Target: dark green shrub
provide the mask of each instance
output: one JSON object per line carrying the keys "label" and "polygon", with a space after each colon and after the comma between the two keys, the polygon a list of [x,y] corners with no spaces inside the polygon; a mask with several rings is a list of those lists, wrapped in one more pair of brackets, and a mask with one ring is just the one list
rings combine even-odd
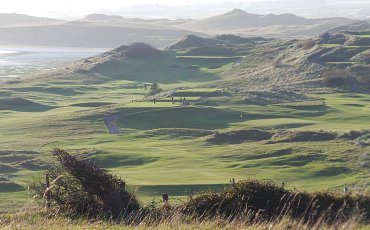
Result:
{"label": "dark green shrub", "polygon": [[345,78],[338,76],[330,76],[332,77],[327,77],[323,79],[323,83],[327,86],[332,87],[339,87],[344,85],[345,83]]}
{"label": "dark green shrub", "polygon": [[244,130],[236,131],[221,133],[217,133],[211,137],[206,140],[209,142],[215,144],[239,144],[245,141],[258,141],[267,140],[271,138],[274,134],[273,132],[266,131],[264,130],[253,129],[249,130]]}
{"label": "dark green shrub", "polygon": [[43,180],[38,181],[30,185],[30,191],[38,197],[42,199],[48,194],[51,202],[59,207],[64,212],[73,215],[86,215],[90,217],[113,217],[126,216],[138,210],[140,207],[138,202],[134,196],[125,190],[125,182],[119,178],[98,167],[95,163],[89,160],[85,160],[79,157],[71,155],[65,151],[60,149],[53,149],[52,154],[57,161],[50,166],[46,173],[48,173],[51,183],[48,189]]}
{"label": "dark green shrub", "polygon": [[322,76],[323,80],[322,81],[324,85],[331,87],[339,87],[345,85],[347,76],[349,75],[346,71],[342,70],[331,70],[333,71],[328,71],[323,73]]}
{"label": "dark green shrub", "polygon": [[159,84],[157,83],[153,83],[150,88],[149,95],[154,95],[163,91],[159,86]]}
{"label": "dark green shrub", "polygon": [[317,41],[313,39],[309,39],[307,40],[306,40],[303,42],[302,49],[307,50],[308,50],[314,47],[315,45],[316,47]]}
{"label": "dark green shrub", "polygon": [[343,196],[339,197],[329,193],[317,193],[313,194],[296,192],[289,191],[271,182],[262,182],[249,180],[251,181],[242,181],[227,187],[222,192],[207,192],[190,198],[183,206],[182,211],[184,214],[193,216],[197,218],[211,218],[220,216],[231,220],[237,218],[247,219],[253,221],[276,220],[283,217],[290,217],[294,219],[302,220],[306,223],[315,223],[320,219],[329,222],[338,221],[342,219],[347,219],[358,213],[354,213],[354,210],[359,210],[365,213],[365,218],[370,219],[370,197],[357,197]]}

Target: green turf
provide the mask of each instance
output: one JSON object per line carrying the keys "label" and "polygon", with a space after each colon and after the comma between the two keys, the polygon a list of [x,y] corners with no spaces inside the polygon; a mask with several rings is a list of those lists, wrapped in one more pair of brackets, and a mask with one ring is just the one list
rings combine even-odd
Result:
{"label": "green turf", "polygon": [[335,48],[340,47],[343,45],[339,44],[321,44],[320,46],[323,48]]}
{"label": "green turf", "polygon": [[354,45],[350,45],[334,44],[321,44],[320,46],[323,48],[337,48],[352,49],[368,48],[370,48],[370,46],[366,46]]}
{"label": "green turf", "polygon": [[[39,155],[29,157],[43,160],[48,158],[46,153],[54,144],[75,152],[91,152],[98,163],[127,180],[129,184],[142,187],[149,185],[210,184],[225,184],[231,176],[240,179],[247,178],[270,179],[278,181],[283,180],[305,189],[327,189],[365,180],[364,175],[358,169],[356,158],[364,150],[348,142],[304,143],[299,144],[293,143],[268,144],[260,142],[235,145],[215,146],[206,141],[207,137],[177,136],[152,133],[147,131],[159,128],[185,128],[195,131],[199,129],[226,131],[251,128],[282,128],[304,130],[317,130],[322,129],[338,131],[357,130],[366,127],[369,119],[368,95],[357,95],[338,94],[334,95],[321,95],[326,103],[326,106],[300,105],[280,105],[260,106],[244,104],[223,104],[221,98],[214,98],[204,104],[213,102],[219,106],[198,105],[191,107],[184,107],[168,102],[154,105],[149,102],[139,102],[123,105],[119,104],[114,108],[104,106],[92,110],[79,107],[64,106],[45,112],[23,114],[13,111],[10,118],[4,113],[0,122],[5,128],[1,135],[2,149],[11,150],[22,150],[29,149],[40,151]],[[17,165],[26,160],[13,155],[12,161],[3,163],[15,169],[3,169],[19,184],[25,186],[31,175],[37,175],[39,171],[27,171]],[[124,131],[124,135],[116,136],[108,135],[102,121],[102,116],[110,110],[124,115],[118,120],[118,124]],[[289,155],[274,155],[274,150],[289,149]],[[304,187],[307,182],[320,179],[321,183]],[[353,154],[349,159],[348,152]],[[137,112],[141,113],[129,115]]]}
{"label": "green turf", "polygon": [[353,65],[351,64],[356,64],[359,62],[347,61],[348,62],[342,61],[344,62],[326,62],[326,64],[331,64],[335,65],[340,64],[348,64]]}

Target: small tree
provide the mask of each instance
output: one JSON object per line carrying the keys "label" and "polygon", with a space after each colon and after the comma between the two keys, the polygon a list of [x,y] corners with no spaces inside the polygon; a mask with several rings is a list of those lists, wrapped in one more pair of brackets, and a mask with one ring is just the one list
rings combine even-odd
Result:
{"label": "small tree", "polygon": [[154,95],[161,92],[162,91],[164,91],[159,87],[158,83],[153,83],[150,88],[149,96],[150,95]]}
{"label": "small tree", "polygon": [[42,180],[36,181],[30,185],[30,191],[37,197],[41,199],[48,198],[48,201],[58,206],[60,211],[73,215],[86,215],[90,217],[100,217],[98,216],[115,217],[126,216],[140,209],[140,205],[134,195],[125,190],[125,182],[121,179],[109,173],[105,170],[97,166],[93,161],[84,159],[80,157],[72,155],[61,149],[55,149],[51,152],[56,161],[50,166],[46,172],[48,178],[50,178],[50,186],[44,184]]}

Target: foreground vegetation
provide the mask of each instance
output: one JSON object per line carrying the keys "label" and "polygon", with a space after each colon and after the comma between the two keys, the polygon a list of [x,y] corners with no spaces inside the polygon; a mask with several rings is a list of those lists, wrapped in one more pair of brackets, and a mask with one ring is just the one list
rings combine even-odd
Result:
{"label": "foreground vegetation", "polygon": [[0,215],[0,222],[4,227],[28,229],[41,222],[48,223],[48,229],[52,226],[56,229],[92,228],[127,229],[135,228],[144,229],[187,229],[191,228],[214,229],[262,229],[269,225],[269,229],[303,228],[332,229],[344,228],[349,229],[363,227],[370,219],[370,197],[361,195],[351,196],[343,196],[326,193],[309,194],[296,191],[289,191],[271,182],[247,181],[234,182],[218,192],[214,191],[207,191],[189,196],[182,204],[175,204],[165,198],[161,205],[152,204],[148,206],[138,204],[134,195],[125,190],[124,181],[98,167],[92,162],[59,149],[55,149],[52,153],[56,160],[47,171],[47,181],[36,181],[30,186],[31,190],[41,202],[46,200],[46,209],[39,209],[37,204],[32,204],[32,209],[26,208],[19,212]]}
{"label": "foreground vegetation", "polygon": [[207,229],[211,230],[218,229],[243,229],[258,230],[269,229],[284,230],[288,228],[293,229],[354,229],[365,230],[370,229],[370,226],[358,223],[356,219],[343,222],[333,225],[324,225],[310,226],[303,223],[285,218],[279,221],[255,223],[246,223],[240,220],[230,221],[225,221],[220,219],[212,220],[203,220],[188,222],[180,221],[179,218],[175,218],[158,223],[154,225],[143,223],[135,225],[128,225],[120,222],[92,220],[82,218],[78,219],[72,219],[59,215],[55,217],[45,217],[45,211],[40,211],[35,213],[35,210],[30,211],[25,211],[12,215],[14,216],[0,217],[1,229],[73,229],[123,229],[144,229],[142,230],[151,229],[181,229]]}

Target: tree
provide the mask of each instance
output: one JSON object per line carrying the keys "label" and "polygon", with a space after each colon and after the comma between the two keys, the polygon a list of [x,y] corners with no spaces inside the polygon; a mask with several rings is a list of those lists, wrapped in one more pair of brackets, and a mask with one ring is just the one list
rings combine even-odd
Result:
{"label": "tree", "polygon": [[164,91],[159,87],[158,83],[153,83],[150,88],[149,96],[150,95],[154,95],[161,92],[162,91]]}

